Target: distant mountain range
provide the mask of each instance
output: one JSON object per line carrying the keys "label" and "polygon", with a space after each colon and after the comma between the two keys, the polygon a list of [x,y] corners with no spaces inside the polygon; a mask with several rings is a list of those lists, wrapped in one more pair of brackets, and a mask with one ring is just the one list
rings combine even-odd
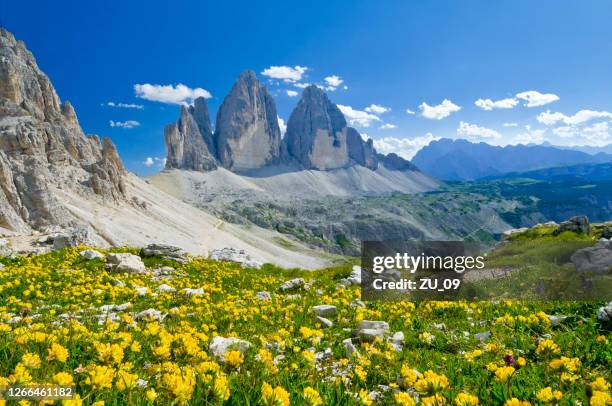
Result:
{"label": "distant mountain range", "polygon": [[612,144],[610,144],[598,147],[590,146],[581,146],[577,145],[573,146],[556,146],[550,143],[546,142],[541,145],[555,147],[561,149],[572,150],[584,152],[593,155],[600,154],[598,153],[612,154]]}
{"label": "distant mountain range", "polygon": [[431,143],[419,151],[412,161],[417,167],[425,173],[441,180],[452,181],[466,181],[499,176],[512,172],[522,172],[539,169],[554,167],[612,162],[612,155],[601,152],[594,155],[585,152],[540,145],[493,146],[483,142],[479,143],[474,143],[464,140],[441,139]]}
{"label": "distant mountain range", "polygon": [[605,182],[612,181],[612,163],[606,163],[602,164],[586,164],[567,166],[547,168],[524,172],[513,172],[497,177],[491,179],[501,179],[524,178],[546,181],[561,182],[574,182],[578,181],[589,182]]}

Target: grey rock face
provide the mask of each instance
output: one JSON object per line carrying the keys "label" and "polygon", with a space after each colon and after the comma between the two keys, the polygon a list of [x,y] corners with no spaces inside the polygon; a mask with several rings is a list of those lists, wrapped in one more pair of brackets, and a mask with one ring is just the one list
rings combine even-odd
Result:
{"label": "grey rock face", "polygon": [[283,283],[280,288],[281,291],[287,291],[300,288],[304,286],[305,282],[303,278],[297,278],[293,279]]}
{"label": "grey rock face", "polygon": [[590,225],[589,220],[587,216],[575,216],[566,221],[561,222],[556,232],[558,234],[565,231],[570,231],[584,234],[588,234],[590,231]]}
{"label": "grey rock face", "polygon": [[372,139],[368,139],[366,143],[360,135],[354,128],[349,127],[347,130],[347,140],[349,157],[355,164],[367,167],[368,168],[374,170],[378,168],[379,159],[373,144]]}
{"label": "grey rock face", "polygon": [[332,316],[336,314],[336,306],[330,305],[315,305],[317,306],[313,306],[313,310],[317,316],[326,317]]}
{"label": "grey rock face", "polygon": [[212,250],[208,258],[212,260],[235,262],[240,263],[243,268],[252,268],[259,269],[263,264],[259,262],[252,260],[250,256],[243,250],[239,250],[229,247],[224,248]]}
{"label": "grey rock face", "polygon": [[79,221],[62,206],[58,198],[57,189],[68,189],[89,198],[93,195],[100,199],[121,200],[125,198],[124,168],[110,139],[102,142],[98,137],[85,135],[80,127],[74,110],[69,102],[61,103],[49,79],[38,67],[34,58],[21,41],[16,41],[13,35],[4,29],[0,29],[0,227],[18,231],[26,231],[30,226],[41,227],[53,224],[66,226]]}
{"label": "grey rock face", "polygon": [[135,273],[142,272],[146,271],[146,268],[140,257],[129,253],[112,253],[107,255],[106,260],[108,268],[115,271],[120,272],[124,272]]}
{"label": "grey rock face", "polygon": [[67,247],[75,247],[81,244],[86,245],[93,245],[92,234],[90,228],[84,227],[76,227],[67,230],[58,234],[53,237],[53,250],[59,250],[63,249]]}
{"label": "grey rock face", "polygon": [[570,259],[578,271],[583,272],[592,272],[605,274],[612,270],[612,241],[602,240],[592,247],[587,247],[576,251],[570,258]]}
{"label": "grey rock face", "polygon": [[323,91],[314,84],[305,89],[297,106],[292,113],[287,124],[287,132],[283,141],[285,145],[283,151],[287,159],[295,159],[307,169],[327,170],[346,167],[350,165],[349,150],[347,140],[348,129],[346,121],[342,113],[335,104],[330,101]]}
{"label": "grey rock face", "polygon": [[265,87],[260,84],[254,72],[245,70],[238,78],[230,92],[225,98],[217,113],[215,138],[218,159],[222,166],[234,171],[245,171],[262,167],[278,161],[280,154],[281,135],[278,123],[276,107],[273,99]]}
{"label": "grey rock face", "polygon": [[326,318],[319,316],[316,317],[317,322],[321,325],[322,328],[329,328],[333,327],[333,322],[330,320]]}
{"label": "grey rock face", "polygon": [[143,248],[141,253],[143,257],[159,256],[169,260],[174,260],[183,263],[187,261],[187,254],[182,248],[170,245],[164,244],[149,244],[147,247]]}
{"label": "grey rock face", "polygon": [[164,136],[166,144],[167,153],[166,168],[171,169],[171,168],[203,171],[216,169],[217,165],[215,157],[215,148],[206,99],[199,97],[194,101],[194,105],[189,107],[182,106],[178,122],[166,126],[164,130]]}
{"label": "grey rock face", "polygon": [[81,251],[79,254],[82,258],[89,260],[98,259],[103,259],[104,255],[99,252],[95,250],[88,249],[88,250]]}
{"label": "grey rock face", "polygon": [[597,313],[597,319],[602,322],[612,322],[612,302],[609,302],[607,306],[600,307]]}

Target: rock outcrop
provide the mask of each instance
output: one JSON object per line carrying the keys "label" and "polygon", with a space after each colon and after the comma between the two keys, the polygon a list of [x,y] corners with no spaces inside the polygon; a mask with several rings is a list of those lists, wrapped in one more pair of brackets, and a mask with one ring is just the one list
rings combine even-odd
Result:
{"label": "rock outcrop", "polygon": [[254,72],[250,71],[242,72],[230,92],[225,98],[219,109],[216,120],[216,129],[215,136],[217,151],[217,158],[222,166],[234,171],[244,171],[259,168],[278,161],[280,155],[281,135],[275,103],[265,86],[261,85]]}
{"label": "rock outcrop", "polygon": [[574,232],[588,235],[590,232],[590,225],[588,217],[583,215],[584,216],[575,216],[566,221],[561,222],[554,234],[559,234],[566,231]]}
{"label": "rock outcrop", "polygon": [[33,56],[21,41],[17,41],[10,32],[0,28],[0,227],[16,231],[25,231],[32,227],[41,227],[53,224],[66,225],[78,221],[62,205],[58,196],[66,189],[81,195],[102,200],[122,200],[126,198],[124,179],[125,170],[115,148],[109,139],[101,140],[95,136],[87,136],[83,133],[72,105],[68,102],[61,103],[49,79],[39,68]]}
{"label": "rock outcrop", "polygon": [[364,166],[375,171],[378,168],[379,158],[373,145],[373,140],[370,138],[365,142],[360,134],[353,128],[349,127],[347,130],[347,135],[348,153],[352,162],[358,165]]}
{"label": "rock outcrop", "polygon": [[203,96],[194,100],[194,106],[182,106],[180,113],[179,120],[175,123],[167,125],[164,130],[164,134],[167,151],[166,168],[170,169],[174,168],[200,171],[211,170],[217,168],[216,152],[207,104]]}
{"label": "rock outcrop", "polygon": [[612,269],[612,241],[602,240],[592,247],[588,247],[578,250],[572,255],[570,259],[578,271],[583,272],[590,272],[602,274],[608,274]]}
{"label": "rock outcrop", "polygon": [[289,118],[286,134],[283,141],[285,145],[283,151],[286,159],[294,159],[307,169],[329,170],[346,167],[350,165],[349,151],[347,139],[348,135],[347,123],[342,113],[336,105],[332,103],[323,91],[315,85],[311,85],[304,90],[301,99]]}

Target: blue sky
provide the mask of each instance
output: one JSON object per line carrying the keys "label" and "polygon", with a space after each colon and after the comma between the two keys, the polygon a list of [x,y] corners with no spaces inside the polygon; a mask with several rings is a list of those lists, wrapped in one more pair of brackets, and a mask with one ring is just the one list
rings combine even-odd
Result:
{"label": "blue sky", "polygon": [[[391,1],[350,1],[183,2],[92,2],[64,1],[60,3],[5,1],[0,6],[0,23],[24,40],[54,84],[61,99],[72,101],[85,132],[111,136],[129,169],[142,175],[155,172],[164,156],[163,125],[176,120],[180,103],[187,95],[209,93],[212,117],[238,74],[245,69],[254,69],[276,97],[279,116],[286,121],[300,96],[289,96],[287,91],[300,92],[299,84],[312,83],[327,87],[330,98],[339,105],[356,128],[374,139],[379,149],[388,152],[394,150],[410,157],[420,146],[437,137],[465,138],[499,144],[549,141],[561,145],[604,145],[612,142],[612,80],[612,4],[608,1]],[[143,108],[108,106],[108,102],[136,105]]]}

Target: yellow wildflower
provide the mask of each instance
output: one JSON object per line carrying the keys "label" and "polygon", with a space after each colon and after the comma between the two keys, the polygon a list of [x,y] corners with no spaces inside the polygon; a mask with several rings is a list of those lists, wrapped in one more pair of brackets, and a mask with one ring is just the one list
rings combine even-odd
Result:
{"label": "yellow wildflower", "polygon": [[591,406],[607,406],[611,404],[612,402],[612,397],[606,392],[598,391],[594,391],[592,394],[589,404]]}
{"label": "yellow wildflower", "polygon": [[283,388],[279,386],[273,388],[272,386],[265,382],[262,387],[262,396],[264,403],[268,406],[290,406],[290,401],[288,392]]}
{"label": "yellow wildflower", "polygon": [[402,379],[402,383],[404,387],[413,386],[417,380],[419,376],[419,374],[417,370],[410,368],[408,364],[403,364],[401,368],[400,374]]}
{"label": "yellow wildflower", "polygon": [[454,401],[455,405],[458,406],[475,406],[479,404],[479,400],[478,397],[467,393],[462,393],[458,394]]}
{"label": "yellow wildflower", "polygon": [[65,406],[80,406],[84,403],[83,402],[79,394],[75,394],[73,398],[71,399],[67,399],[62,401],[62,405]]}
{"label": "yellow wildflower", "polygon": [[405,392],[399,392],[394,395],[394,399],[396,404],[402,406],[414,406],[417,404],[416,403],[414,399],[411,395]]}
{"label": "yellow wildflower", "polygon": [[185,371],[174,373],[164,374],[162,380],[167,390],[171,392],[178,401],[184,403],[191,399],[194,389],[196,381],[192,370],[186,369]]}
{"label": "yellow wildflower", "polygon": [[68,350],[61,345],[56,343],[53,343],[48,350],[47,360],[52,361],[50,360],[55,360],[62,363],[66,362],[67,358],[68,358],[69,354]]}
{"label": "yellow wildflower", "polygon": [[483,353],[483,351],[479,349],[478,349],[473,350],[473,351],[465,353],[464,356],[468,361],[473,362],[475,358],[476,358],[482,355]]}
{"label": "yellow wildflower", "polygon": [[425,406],[439,406],[444,405],[446,404],[446,400],[442,394],[438,393],[437,393],[430,396],[424,397],[420,399],[421,401],[420,405]]}
{"label": "yellow wildflower", "polygon": [[435,337],[434,335],[428,332],[424,332],[419,335],[419,337],[420,341],[426,344],[430,344],[434,341]]}
{"label": "yellow wildflower", "polygon": [[127,372],[123,370],[119,370],[117,374],[116,385],[117,389],[121,391],[128,389],[132,389],[136,387],[136,383],[138,379],[138,375]]}
{"label": "yellow wildflower", "polygon": [[122,347],[118,344],[97,343],[95,346],[98,354],[98,358],[105,363],[114,363],[118,364],[122,361],[124,353]]}
{"label": "yellow wildflower", "polygon": [[107,366],[102,365],[98,366],[94,366],[89,372],[88,375],[89,375],[85,382],[90,385],[95,389],[110,389],[112,386],[112,384],[115,373],[114,369]]}
{"label": "yellow wildflower", "polygon": [[528,401],[520,400],[516,398],[511,398],[504,403],[504,406],[530,406],[530,404]]}
{"label": "yellow wildflower", "polygon": [[505,383],[510,379],[515,372],[515,369],[511,366],[507,366],[499,368],[494,372],[496,377],[500,382]]}
{"label": "yellow wildflower", "polygon": [[593,391],[597,391],[606,392],[610,389],[610,384],[602,377],[597,377],[590,385]]}
{"label": "yellow wildflower", "polygon": [[447,378],[443,375],[439,375],[431,370],[427,370],[422,377],[421,375],[415,384],[414,387],[418,392],[426,394],[435,394],[448,387],[449,383]]}
{"label": "yellow wildflower", "polygon": [[147,390],[146,395],[147,400],[152,401],[150,402],[154,401],[157,397],[158,396],[155,390],[151,388],[152,389]]}
{"label": "yellow wildflower", "polygon": [[536,349],[536,353],[539,354],[556,354],[560,352],[560,350],[559,346],[549,339],[546,339],[541,341],[538,345]]}
{"label": "yellow wildflower", "polygon": [[31,353],[27,353],[22,356],[22,357],[21,361],[25,367],[29,368],[30,369],[36,369],[40,367],[41,362],[40,358],[38,354]]}
{"label": "yellow wildflower", "polygon": [[244,358],[241,352],[236,350],[233,350],[226,352],[224,356],[225,363],[233,367],[238,367],[244,362]]}
{"label": "yellow wildflower", "polygon": [[54,375],[52,379],[55,384],[62,386],[70,386],[74,384],[74,381],[72,375],[68,373],[64,372],[59,372]]}
{"label": "yellow wildflower", "polygon": [[537,399],[543,402],[548,403],[554,401],[559,401],[562,397],[562,392],[561,392],[557,390],[553,391],[551,387],[547,387],[540,390],[537,394]]}
{"label": "yellow wildflower", "polygon": [[311,406],[319,406],[323,404],[323,401],[320,395],[317,390],[309,386],[310,387],[306,387],[303,391],[303,395],[304,399],[306,405]]}
{"label": "yellow wildflower", "polygon": [[230,392],[227,377],[223,374],[219,374],[216,378],[214,382],[213,389],[216,397],[221,400],[228,400],[230,396]]}
{"label": "yellow wildflower", "polygon": [[369,406],[372,405],[373,401],[369,394],[369,392],[365,389],[361,389],[359,392],[359,398],[361,402],[361,404],[365,406]]}

